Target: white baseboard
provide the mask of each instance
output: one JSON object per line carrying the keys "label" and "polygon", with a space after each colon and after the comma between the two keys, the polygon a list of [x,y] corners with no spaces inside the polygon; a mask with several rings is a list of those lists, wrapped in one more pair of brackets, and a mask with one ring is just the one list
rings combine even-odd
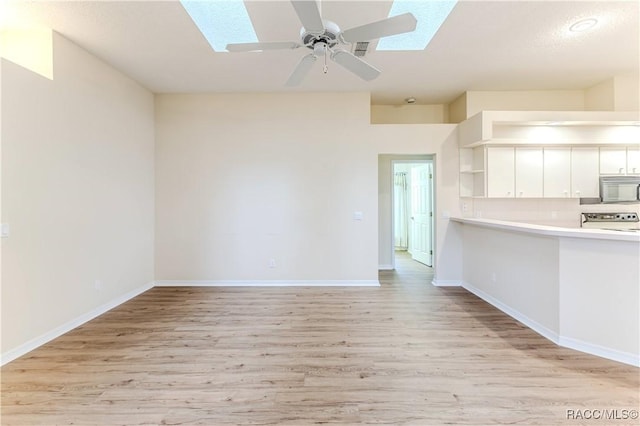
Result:
{"label": "white baseboard", "polygon": [[150,289],[153,288],[153,281],[143,286],[126,293],[68,322],[57,327],[50,331],[30,340],[23,344],[0,355],[0,365],[4,365],[24,355],[42,345],[72,330],[97,317],[129,300]]}
{"label": "white baseboard", "polygon": [[577,339],[561,336],[560,337],[558,345],[571,349],[609,359],[637,367],[640,367],[640,356],[631,353],[615,350],[591,343],[585,342]]}
{"label": "white baseboard", "polygon": [[481,290],[466,282],[462,282],[462,287],[505,313],[530,328],[534,331],[546,338],[559,345],[559,334],[545,326],[530,318],[518,311],[508,306]]}
{"label": "white baseboard", "polygon": [[187,287],[287,287],[291,286],[314,287],[339,286],[345,286],[358,287],[356,286],[376,287],[380,286],[379,280],[160,280],[155,282],[155,286],[162,287],[172,286]]}
{"label": "white baseboard", "polygon": [[390,264],[383,264],[385,265],[380,265],[378,266],[378,270],[394,270],[394,266]]}
{"label": "white baseboard", "polygon": [[432,281],[432,285],[440,287],[457,287],[462,286],[462,282],[459,280],[449,280],[435,279],[435,277]]}

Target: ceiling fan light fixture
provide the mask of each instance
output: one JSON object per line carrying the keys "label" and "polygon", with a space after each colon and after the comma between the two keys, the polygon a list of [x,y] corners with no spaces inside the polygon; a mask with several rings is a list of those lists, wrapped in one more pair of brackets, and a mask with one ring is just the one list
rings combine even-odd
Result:
{"label": "ceiling fan light fixture", "polygon": [[416,98],[414,97],[409,97],[405,99],[405,102],[408,104],[415,104],[416,102]]}
{"label": "ceiling fan light fixture", "polygon": [[318,42],[313,45],[313,49],[314,55],[319,56],[317,57],[324,56],[326,52],[328,47],[326,43],[322,42]]}

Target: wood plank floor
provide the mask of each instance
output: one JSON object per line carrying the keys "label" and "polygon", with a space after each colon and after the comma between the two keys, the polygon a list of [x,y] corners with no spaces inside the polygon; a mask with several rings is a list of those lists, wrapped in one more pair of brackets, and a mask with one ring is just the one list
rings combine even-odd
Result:
{"label": "wood plank floor", "polygon": [[639,369],[556,346],[462,289],[432,287],[430,269],[400,257],[397,271],[380,273],[381,288],[156,288],[1,368],[1,425],[234,424],[482,424],[638,424],[638,420],[624,419],[603,421],[567,419],[567,410],[601,409],[620,410],[639,407]]}

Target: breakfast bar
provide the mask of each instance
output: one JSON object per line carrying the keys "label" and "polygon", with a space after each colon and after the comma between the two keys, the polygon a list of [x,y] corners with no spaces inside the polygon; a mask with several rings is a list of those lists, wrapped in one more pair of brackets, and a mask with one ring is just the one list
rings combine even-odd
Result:
{"label": "breakfast bar", "polygon": [[451,218],[452,225],[460,228],[463,241],[463,259],[462,286],[468,290],[559,345],[636,366],[640,366],[640,233],[597,229],[569,228],[477,218]]}

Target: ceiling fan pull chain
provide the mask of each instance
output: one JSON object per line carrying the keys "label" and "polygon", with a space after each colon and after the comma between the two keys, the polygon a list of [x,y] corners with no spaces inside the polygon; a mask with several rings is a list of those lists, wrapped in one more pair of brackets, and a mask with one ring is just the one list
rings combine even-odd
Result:
{"label": "ceiling fan pull chain", "polygon": [[325,48],[324,57],[324,64],[323,71],[325,75],[328,71],[327,60],[327,52],[328,48]]}

